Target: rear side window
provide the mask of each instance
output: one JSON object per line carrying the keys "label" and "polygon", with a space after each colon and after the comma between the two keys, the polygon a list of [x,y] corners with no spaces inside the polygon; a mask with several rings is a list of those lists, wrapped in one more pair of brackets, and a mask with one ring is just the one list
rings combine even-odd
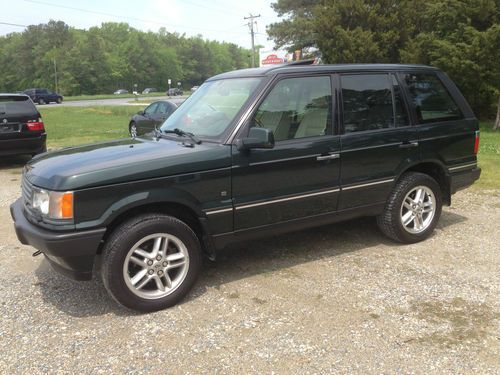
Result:
{"label": "rear side window", "polygon": [[364,131],[370,131],[394,127],[394,112],[392,96],[391,83],[387,74],[361,74],[357,75],[347,75],[341,76],[344,122],[344,133]]}
{"label": "rear side window", "polygon": [[464,118],[458,106],[454,101],[438,77],[433,74],[412,74],[405,74],[405,80],[408,87],[411,99],[415,107],[418,123],[424,123],[453,120]]}
{"label": "rear side window", "polygon": [[21,96],[0,96],[0,116],[4,117],[11,116],[16,116],[20,115],[25,116],[37,116],[38,112],[29,97]]}

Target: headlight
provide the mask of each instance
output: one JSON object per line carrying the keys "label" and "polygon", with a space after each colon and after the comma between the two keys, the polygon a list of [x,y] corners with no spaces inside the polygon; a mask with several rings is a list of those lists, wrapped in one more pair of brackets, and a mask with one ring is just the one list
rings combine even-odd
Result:
{"label": "headlight", "polygon": [[56,192],[35,188],[33,188],[32,207],[40,212],[42,215],[52,219],[73,219],[73,192]]}

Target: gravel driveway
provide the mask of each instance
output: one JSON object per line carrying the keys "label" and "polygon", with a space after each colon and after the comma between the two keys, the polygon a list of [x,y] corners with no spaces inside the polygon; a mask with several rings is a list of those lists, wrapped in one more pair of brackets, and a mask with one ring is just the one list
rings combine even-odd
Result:
{"label": "gravel driveway", "polygon": [[42,257],[31,258],[32,249],[17,243],[7,207],[19,194],[21,159],[0,164],[0,304],[0,374],[74,373],[97,374],[124,373],[213,374],[217,373],[296,374],[332,373],[389,374],[460,374],[464,373],[493,374],[500,372],[499,288],[500,284],[500,191],[462,192],[454,196],[453,206],[444,209],[442,219],[433,237],[423,243],[404,246],[394,244],[379,233],[373,219],[367,218],[235,246],[221,253],[216,264],[207,263],[195,289],[182,304],[162,312],[140,315],[117,306],[107,295],[100,280],[77,283],[56,274]]}

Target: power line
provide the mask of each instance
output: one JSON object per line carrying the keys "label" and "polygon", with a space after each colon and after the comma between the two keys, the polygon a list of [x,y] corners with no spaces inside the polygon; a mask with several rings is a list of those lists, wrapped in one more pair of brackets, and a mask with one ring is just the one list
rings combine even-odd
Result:
{"label": "power line", "polygon": [[[115,18],[154,24],[165,27],[172,28],[178,27],[179,28],[189,29],[203,31],[220,32],[225,34],[226,30],[216,29],[210,29],[174,24],[167,24],[160,22],[148,19],[144,19],[133,17],[115,14],[87,9],[74,7],[51,3],[43,1],[37,0],[23,0],[23,1],[35,4],[55,7],[63,9],[78,11],[87,13],[92,14],[103,15]],[[244,33],[242,32],[234,32],[237,33]]]}
{"label": "power line", "polygon": [[26,25],[16,24],[12,23],[0,22],[1,25],[5,25],[19,27],[29,27]]}

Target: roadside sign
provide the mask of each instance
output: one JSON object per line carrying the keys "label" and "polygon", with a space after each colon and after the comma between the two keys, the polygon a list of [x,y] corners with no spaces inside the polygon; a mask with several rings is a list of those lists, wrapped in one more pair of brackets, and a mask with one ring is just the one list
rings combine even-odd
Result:
{"label": "roadside sign", "polygon": [[168,79],[168,85],[171,85],[171,81],[172,83],[171,79]]}

